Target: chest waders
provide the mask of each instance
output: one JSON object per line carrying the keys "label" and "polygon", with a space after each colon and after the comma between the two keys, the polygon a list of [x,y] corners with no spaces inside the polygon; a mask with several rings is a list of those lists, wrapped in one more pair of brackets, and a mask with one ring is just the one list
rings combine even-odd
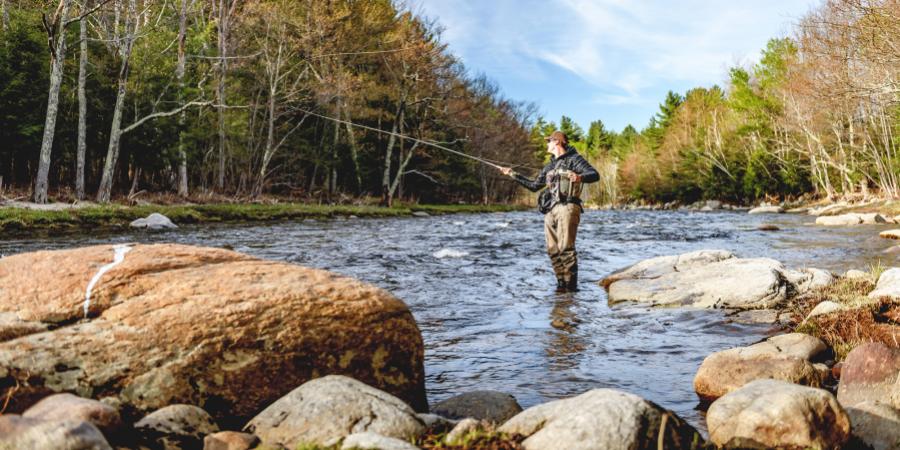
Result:
{"label": "chest waders", "polygon": [[581,213],[580,197],[582,190],[582,183],[570,180],[569,175],[575,172],[562,169],[554,169],[547,175],[548,187],[545,191],[550,200],[548,209],[545,214],[545,233],[548,253],[557,279],[557,291],[561,292],[577,290],[577,254],[575,248],[575,241]]}

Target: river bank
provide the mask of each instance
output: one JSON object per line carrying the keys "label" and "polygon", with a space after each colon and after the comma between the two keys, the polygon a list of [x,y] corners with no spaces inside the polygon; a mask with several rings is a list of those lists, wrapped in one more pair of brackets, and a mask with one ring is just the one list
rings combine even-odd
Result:
{"label": "river bank", "polygon": [[0,233],[24,234],[32,232],[59,233],[101,229],[125,229],[132,221],[156,213],[164,215],[176,224],[230,223],[336,218],[341,217],[349,218],[396,217],[427,214],[434,215],[469,213],[506,212],[524,210],[523,206],[509,205],[448,204],[444,205],[416,204],[402,204],[390,208],[370,205],[328,205],[297,203],[222,203],[171,205],[149,204],[131,206],[115,204],[104,205],[94,204],[73,205],[61,204],[48,206],[17,202],[0,203]]}

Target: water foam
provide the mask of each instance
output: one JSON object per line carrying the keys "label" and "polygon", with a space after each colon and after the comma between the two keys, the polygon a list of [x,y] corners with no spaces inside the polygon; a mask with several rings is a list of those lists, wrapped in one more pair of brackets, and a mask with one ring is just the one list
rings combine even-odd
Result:
{"label": "water foam", "polygon": [[433,253],[434,257],[439,259],[448,258],[461,258],[466,256],[469,254],[466,252],[449,248],[445,248]]}
{"label": "water foam", "polygon": [[94,287],[100,279],[102,275],[117,265],[124,261],[125,256],[132,248],[126,244],[118,244],[113,247],[114,253],[114,260],[110,263],[102,266],[90,281],[86,289],[85,300],[83,307],[84,315],[86,318],[88,316],[91,294]]}

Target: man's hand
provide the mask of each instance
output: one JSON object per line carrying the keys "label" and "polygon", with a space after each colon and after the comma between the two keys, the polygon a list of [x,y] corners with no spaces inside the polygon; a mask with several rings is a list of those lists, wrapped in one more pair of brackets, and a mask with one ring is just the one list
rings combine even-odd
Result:
{"label": "man's hand", "polygon": [[570,172],[568,175],[569,180],[573,182],[581,182],[582,178],[581,175],[578,174],[574,172]]}
{"label": "man's hand", "polygon": [[504,175],[509,176],[513,173],[512,169],[507,167],[500,167],[499,169]]}

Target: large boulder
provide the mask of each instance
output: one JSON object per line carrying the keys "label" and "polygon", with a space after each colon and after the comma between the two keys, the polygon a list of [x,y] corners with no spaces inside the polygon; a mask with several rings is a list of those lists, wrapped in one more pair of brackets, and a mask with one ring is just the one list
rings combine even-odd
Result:
{"label": "large boulder", "polygon": [[873,401],[867,401],[845,408],[851,422],[853,436],[873,450],[895,450],[900,449],[900,411],[882,403]]}
{"label": "large boulder", "polygon": [[309,381],[275,402],[250,421],[244,430],[258,436],[264,446],[294,448],[303,445],[335,446],[350,434],[367,432],[398,439],[407,439],[418,436],[426,430],[424,424],[407,404],[395,397],[351,378],[333,375]]}
{"label": "large boulder", "polygon": [[[16,314],[17,322],[0,321],[0,336],[13,336],[0,342],[0,393],[18,384],[7,411],[20,412],[53,392],[72,392],[88,398],[117,397],[128,421],[175,402],[204,407],[223,425],[240,425],[263,408],[306,381],[328,374],[347,374],[393,394],[422,411],[427,409],[424,388],[422,337],[406,304],[379,288],[329,272],[254,258],[227,250],[164,244],[160,245],[101,246],[23,254],[0,258],[0,315]],[[12,332],[3,327],[12,322]]]}
{"label": "large boulder", "polygon": [[579,450],[584,449],[680,449],[699,448],[703,440],[697,431],[673,413],[635,395],[612,389],[595,389],[575,397],[548,402],[528,409],[509,420],[497,430],[501,432],[526,436],[523,445],[526,450],[553,449]]}
{"label": "large boulder", "polygon": [[842,367],[840,382],[838,386],[838,399],[844,407],[851,407],[867,401],[876,401],[884,403],[900,410],[900,349],[891,348],[881,343],[867,343],[854,348],[847,356]]}
{"label": "large boulder", "polygon": [[894,267],[882,272],[873,291],[868,294],[869,298],[891,297],[889,298],[900,299],[900,268]]}
{"label": "large boulder", "polygon": [[841,214],[843,215],[827,216],[820,216],[815,220],[816,225],[831,226],[849,226],[862,224],[864,222],[863,218],[856,214]]}
{"label": "large boulder", "polygon": [[813,361],[827,350],[825,344],[817,338],[801,333],[791,333],[773,337],[751,346],[734,348],[714,353],[705,358],[694,379],[694,387],[699,397],[705,401],[712,401],[738,389],[755,380],[762,379],[775,379],[820,388],[829,374],[827,367],[815,365]]}
{"label": "large boulder", "polygon": [[91,423],[79,420],[43,420],[7,414],[0,416],[0,450],[46,449],[51,450],[112,450],[112,448],[98,429]]}
{"label": "large boulder", "polygon": [[179,228],[167,217],[159,213],[152,213],[147,217],[134,220],[129,224],[133,228],[143,228],[153,230],[174,229]]}
{"label": "large boulder", "polygon": [[23,413],[23,417],[38,419],[46,421],[79,420],[91,423],[107,436],[115,434],[123,424],[117,409],[100,401],[82,398],[68,393],[62,393],[49,396],[43,399]]}
{"label": "large boulder", "polygon": [[677,305],[707,308],[766,308],[782,303],[794,295],[833,282],[833,277],[826,272],[816,269],[788,270],[780,262],[767,258],[742,259],[725,250],[701,250],[684,254],[657,257],[642,261],[606,277],[601,283],[608,291],[608,297],[611,302],[630,301],[646,302],[656,305]]}
{"label": "large boulder", "polygon": [[756,380],[716,400],[709,408],[706,415],[710,441],[720,448],[762,449],[769,448],[794,448],[839,449],[850,438],[850,419],[831,393],[825,390],[803,386],[779,380]]}
{"label": "large boulder", "polygon": [[450,419],[460,419],[471,418],[496,423],[502,423],[523,411],[521,407],[512,395],[494,391],[474,391],[455,396],[434,404],[431,408],[431,412]]}

